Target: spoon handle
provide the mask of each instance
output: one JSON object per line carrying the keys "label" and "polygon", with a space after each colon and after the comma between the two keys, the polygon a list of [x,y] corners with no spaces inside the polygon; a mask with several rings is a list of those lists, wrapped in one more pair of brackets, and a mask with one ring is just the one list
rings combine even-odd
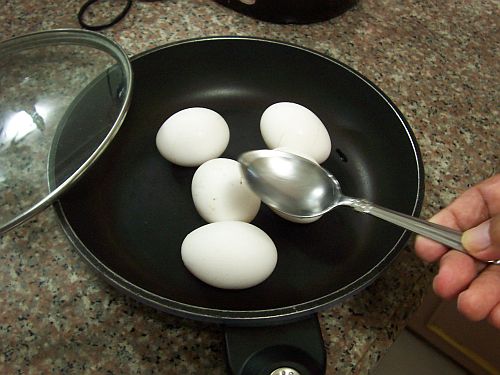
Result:
{"label": "spoon handle", "polygon": [[[447,227],[432,223],[422,219],[391,210],[377,205],[362,199],[353,199],[349,205],[357,211],[370,214],[381,219],[394,224],[431,239],[457,250],[470,255],[463,247],[461,241],[462,233]],[[500,260],[492,260],[485,263],[500,265]]]}

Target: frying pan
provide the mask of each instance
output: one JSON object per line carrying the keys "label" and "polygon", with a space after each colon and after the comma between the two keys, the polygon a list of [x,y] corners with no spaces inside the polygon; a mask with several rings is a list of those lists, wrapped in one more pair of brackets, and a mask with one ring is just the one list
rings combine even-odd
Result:
{"label": "frying pan", "polygon": [[[239,374],[268,374],[278,367],[289,366],[302,374],[323,373],[325,360],[315,312],[333,305],[363,289],[381,274],[404,246],[410,234],[404,230],[342,207],[309,225],[288,223],[263,206],[253,223],[262,229],[274,240],[279,253],[277,267],[268,279],[256,287],[240,291],[218,289],[205,284],[189,273],[182,263],[179,249],[185,236],[205,223],[197,213],[191,198],[190,185],[195,169],[175,166],[161,157],[155,146],[155,136],[162,123],[172,114],[187,107],[207,107],[220,113],[229,123],[231,138],[223,157],[235,159],[244,151],[265,148],[259,129],[260,115],[270,104],[283,101],[300,103],[310,109],[322,119],[332,139],[332,153],[323,166],[335,174],[346,194],[365,198],[398,211],[418,216],[423,197],[423,172],[420,152],[411,129],[395,105],[370,81],[341,63],[311,50],[276,41],[243,37],[215,37],[178,42],[133,57],[134,89],[131,107],[118,135],[103,155],[71,190],[58,200],[56,211],[67,235],[84,258],[112,285],[146,304],[175,315],[222,324],[226,330],[226,342],[230,370]],[[110,89],[109,82],[96,82],[77,99],[65,121],[72,126],[62,126],[52,153],[51,181],[59,179],[58,160],[66,160],[100,113],[93,113],[91,103],[100,100],[100,93]]]}

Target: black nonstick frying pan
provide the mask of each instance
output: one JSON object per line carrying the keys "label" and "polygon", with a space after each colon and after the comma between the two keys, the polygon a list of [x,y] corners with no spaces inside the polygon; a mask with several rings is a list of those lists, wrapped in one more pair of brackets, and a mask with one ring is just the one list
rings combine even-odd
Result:
{"label": "black nonstick frying pan", "polygon": [[[253,223],[265,231],[275,241],[279,256],[275,272],[260,285],[246,290],[234,291],[217,289],[203,283],[189,273],[181,261],[180,247],[185,235],[205,223],[197,213],[191,198],[190,183],[196,168],[176,167],[161,157],[155,146],[155,135],[166,118],[183,108],[201,106],[218,111],[229,124],[231,135],[229,145],[223,156],[234,159],[247,150],[265,148],[259,129],[259,117],[269,105],[282,101],[292,101],[308,107],[322,119],[332,138],[332,154],[323,166],[335,174],[346,194],[365,198],[398,211],[418,215],[423,197],[423,171],[421,157],[412,131],[394,104],[369,81],[345,65],[313,51],[280,42],[252,38],[216,37],[174,43],[133,57],[134,85],[132,104],[120,132],[101,158],[55,206],[67,234],[84,258],[111,284],[135,298],[158,309],[185,317],[225,324],[230,370],[239,374],[268,374],[278,367],[290,367],[304,375],[324,372],[324,355],[315,313],[354,294],[376,279],[404,246],[410,234],[402,229],[346,208],[339,208],[310,225],[293,224],[282,219],[263,206]],[[80,96],[66,120],[72,127],[63,127],[54,146],[51,179],[58,179],[58,160],[65,160],[101,113],[95,113],[88,104],[99,100],[101,91],[112,89],[108,81],[96,83]]]}

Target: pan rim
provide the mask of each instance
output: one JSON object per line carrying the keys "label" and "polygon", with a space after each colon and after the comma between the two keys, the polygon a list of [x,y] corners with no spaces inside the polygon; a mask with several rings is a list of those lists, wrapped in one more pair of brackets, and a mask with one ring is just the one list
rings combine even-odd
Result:
{"label": "pan rim", "polygon": [[[137,300],[158,310],[182,317],[202,321],[235,325],[247,325],[251,326],[279,324],[285,321],[297,319],[323,310],[344,300],[361,291],[377,279],[380,274],[396,257],[405,245],[411,234],[405,230],[386,254],[370,271],[343,287],[323,296],[294,305],[258,310],[230,310],[210,308],[188,304],[163,297],[132,283],[108,267],[95,256],[77,236],[66,217],[59,200],[54,205],[58,219],[66,235],[72,244],[84,259],[112,286]],[[319,52],[294,44],[277,40],[247,36],[211,36],[209,37],[195,38],[169,43],[138,54],[130,58],[131,63],[143,57],[165,49],[188,44],[228,40],[247,41],[278,45],[298,50],[315,55],[346,70],[351,74],[360,79],[372,90],[383,99],[396,115],[405,132],[413,151],[417,180],[416,192],[413,204],[412,215],[418,215],[423,204],[424,184],[424,171],[421,153],[414,134],[404,116],[386,94],[372,82],[354,69],[335,59]]]}

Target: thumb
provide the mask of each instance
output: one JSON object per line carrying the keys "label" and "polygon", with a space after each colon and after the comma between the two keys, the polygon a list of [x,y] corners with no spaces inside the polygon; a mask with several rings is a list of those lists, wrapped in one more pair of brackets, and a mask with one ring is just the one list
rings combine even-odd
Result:
{"label": "thumb", "polygon": [[462,236],[462,244],[466,250],[479,259],[486,260],[491,260],[500,259],[500,215],[498,215],[480,224],[479,225],[464,232]]}

